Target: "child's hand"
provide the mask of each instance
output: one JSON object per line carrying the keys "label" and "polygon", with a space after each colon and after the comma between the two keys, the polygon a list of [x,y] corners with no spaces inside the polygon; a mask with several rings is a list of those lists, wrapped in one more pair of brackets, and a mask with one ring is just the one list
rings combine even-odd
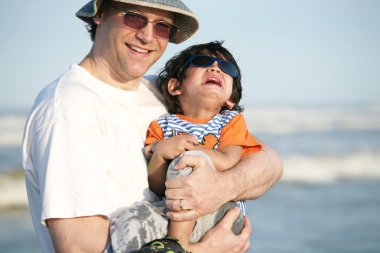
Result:
{"label": "child's hand", "polygon": [[167,159],[171,160],[175,158],[181,154],[186,151],[193,150],[194,150],[196,145],[198,145],[198,143],[195,137],[191,135],[177,135],[154,143],[156,143],[154,150],[152,151],[158,153],[156,154],[165,159]]}
{"label": "child's hand", "polygon": [[144,146],[143,151],[145,157],[149,159],[151,158],[154,152],[156,146],[159,141],[157,141],[148,145]]}

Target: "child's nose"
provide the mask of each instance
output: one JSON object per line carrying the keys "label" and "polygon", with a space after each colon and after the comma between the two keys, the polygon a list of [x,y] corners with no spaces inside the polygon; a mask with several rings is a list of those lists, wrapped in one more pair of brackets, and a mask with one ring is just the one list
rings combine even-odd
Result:
{"label": "child's nose", "polygon": [[214,72],[220,73],[221,71],[220,69],[217,61],[216,61],[207,69],[209,70],[207,71]]}

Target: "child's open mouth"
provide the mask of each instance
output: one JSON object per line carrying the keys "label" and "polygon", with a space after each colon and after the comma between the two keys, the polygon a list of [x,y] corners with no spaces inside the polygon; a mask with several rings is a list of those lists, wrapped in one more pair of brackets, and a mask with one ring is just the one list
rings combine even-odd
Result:
{"label": "child's open mouth", "polygon": [[219,79],[214,77],[209,77],[211,78],[206,79],[205,84],[212,85],[216,85],[220,87],[222,87],[222,83]]}

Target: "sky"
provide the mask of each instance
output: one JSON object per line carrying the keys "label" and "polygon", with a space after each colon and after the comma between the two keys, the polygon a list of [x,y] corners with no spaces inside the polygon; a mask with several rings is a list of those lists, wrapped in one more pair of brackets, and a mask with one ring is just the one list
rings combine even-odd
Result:
{"label": "sky", "polygon": [[[168,59],[177,52],[191,45],[216,40],[225,40],[224,44],[234,55],[242,71],[243,83],[243,104],[282,105],[315,105],[380,103],[380,0],[206,0],[183,0],[186,4],[199,18],[201,25],[200,29],[191,39],[179,45],[170,44],[165,54],[150,70],[148,74],[156,74]],[[19,0],[4,2],[0,10],[0,111],[15,109],[29,109],[39,91],[45,86],[57,78],[73,63],[78,63],[89,51],[92,44],[82,21],[75,17],[75,12],[87,2],[87,0],[41,0],[37,1]]]}

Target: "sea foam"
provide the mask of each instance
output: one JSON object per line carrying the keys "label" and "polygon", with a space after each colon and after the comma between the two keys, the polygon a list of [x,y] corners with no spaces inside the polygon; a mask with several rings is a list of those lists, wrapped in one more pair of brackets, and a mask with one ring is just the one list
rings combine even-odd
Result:
{"label": "sea foam", "polygon": [[25,123],[26,117],[22,115],[3,115],[1,116],[0,117],[0,146],[20,146],[22,139],[22,134]]}
{"label": "sea foam", "polygon": [[325,183],[334,182],[342,180],[380,180],[380,152],[365,152],[361,153],[356,153],[340,155],[321,155],[309,156],[297,154],[291,154],[283,157],[284,163],[284,172],[282,180],[287,182],[318,183]]}
{"label": "sea foam", "polygon": [[0,209],[19,208],[25,208],[27,205],[27,198],[24,177],[23,173],[20,169],[20,171],[12,171],[5,173],[0,173]]}
{"label": "sea foam", "polygon": [[354,107],[355,106],[341,106],[321,107],[305,107],[285,106],[257,107],[251,107],[245,110],[244,113],[247,120],[247,124],[251,131],[257,134],[290,134],[304,132],[310,132],[342,130],[369,130],[380,131],[380,104],[376,105],[370,105]]}

